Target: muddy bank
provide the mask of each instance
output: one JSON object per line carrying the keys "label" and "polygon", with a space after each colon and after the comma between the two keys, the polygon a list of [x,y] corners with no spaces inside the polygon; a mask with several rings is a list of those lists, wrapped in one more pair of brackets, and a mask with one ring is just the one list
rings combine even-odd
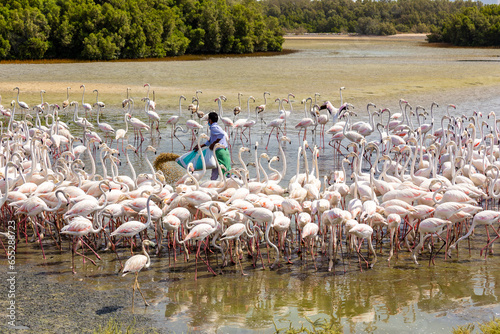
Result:
{"label": "muddy bank", "polygon": [[[116,273],[88,275],[88,271],[73,275],[70,269],[59,259],[56,251],[48,251],[47,260],[43,265],[41,255],[29,244],[26,248],[32,249],[36,255],[40,255],[39,264],[24,263],[16,265],[16,294],[15,298],[16,310],[16,329],[7,325],[7,309],[9,301],[7,297],[7,281],[2,280],[2,290],[0,304],[2,323],[0,327],[0,333],[92,333],[101,326],[105,328],[109,320],[113,318],[125,329],[132,324],[135,333],[150,333],[154,327],[160,333],[170,332],[164,328],[159,330],[150,316],[145,314],[145,309],[140,295],[136,293],[134,314],[132,312],[131,303],[133,275],[123,277],[124,285],[104,288],[96,283],[96,278],[108,276],[117,277]],[[2,257],[3,274],[6,274],[7,267]],[[89,262],[86,267],[94,267]],[[26,262],[22,260],[17,262]]]}
{"label": "muddy bank", "polygon": [[427,37],[427,34],[414,33],[402,34],[391,35],[385,36],[369,35],[347,34],[312,34],[294,35],[290,34],[284,36],[286,40],[306,39],[311,40],[374,40],[387,41],[389,42],[395,40],[418,41],[425,41]]}

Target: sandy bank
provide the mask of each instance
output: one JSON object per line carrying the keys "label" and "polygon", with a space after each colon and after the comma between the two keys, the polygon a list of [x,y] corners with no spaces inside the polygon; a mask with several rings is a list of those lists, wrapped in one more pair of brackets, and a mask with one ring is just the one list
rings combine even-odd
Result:
{"label": "sandy bank", "polygon": [[409,34],[401,34],[386,36],[359,35],[343,34],[315,34],[293,35],[286,35],[284,39],[295,40],[299,39],[322,40],[386,40],[384,41],[398,40],[426,41],[426,34],[416,34],[413,33]]}

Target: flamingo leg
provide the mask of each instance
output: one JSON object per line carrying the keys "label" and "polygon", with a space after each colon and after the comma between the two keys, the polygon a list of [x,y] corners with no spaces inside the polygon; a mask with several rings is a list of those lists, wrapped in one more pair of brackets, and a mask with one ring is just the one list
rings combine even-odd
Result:
{"label": "flamingo leg", "polygon": [[272,131],[270,132],[268,137],[268,141],[266,145],[266,149],[267,151],[268,147],[270,139],[271,136],[273,131],[274,131],[275,128],[274,127],[270,130]]}
{"label": "flamingo leg", "polygon": [[[243,270],[239,255],[238,253],[237,255],[237,260],[240,266],[241,272],[242,275],[244,276],[248,275],[244,273]],[[239,241],[240,243],[239,239],[237,240],[236,241],[237,245],[236,246],[237,250],[239,246]]]}
{"label": "flamingo leg", "polygon": [[73,243],[72,248],[72,273],[75,274],[76,274],[74,260],[74,256],[76,249],[75,251],[76,243],[75,245],[75,240],[73,237],[72,245]]}
{"label": "flamingo leg", "polygon": [[43,247],[41,236],[38,230],[37,224],[36,220],[34,223],[32,222],[34,226],[34,228],[38,237],[40,246],[42,251],[43,259],[45,260],[46,258]]}
{"label": "flamingo leg", "polygon": [[134,308],[134,300],[136,287],[137,281],[137,277],[138,273],[136,271],[135,275],[135,279],[133,284],[133,288],[132,303],[132,311]]}
{"label": "flamingo leg", "polygon": [[199,241],[198,242],[198,247],[197,251],[195,255],[195,280],[197,280],[197,262],[199,253],[201,248],[201,243],[203,242]]}
{"label": "flamingo leg", "polygon": [[311,239],[310,244],[311,242],[311,255],[314,266],[316,271],[317,271],[317,267],[314,254],[314,239]]}
{"label": "flamingo leg", "polygon": [[[99,260],[101,259],[99,255],[94,251],[92,247],[91,247],[82,239],[81,238],[82,243],[88,247],[96,256]],[[83,250],[83,245],[82,248]]]}
{"label": "flamingo leg", "polygon": [[149,305],[146,300],[140,288],[138,281],[138,272],[136,272],[135,279],[135,283],[144,301],[146,307],[149,306]]}
{"label": "flamingo leg", "polygon": [[[494,230],[497,235],[497,237],[493,239],[493,240],[488,243],[487,244],[483,249],[481,249],[480,254],[482,257],[482,252],[485,251],[485,259],[487,256],[487,250],[496,240],[500,238],[500,235],[498,231]],[[499,229],[500,231],[500,228]]]}

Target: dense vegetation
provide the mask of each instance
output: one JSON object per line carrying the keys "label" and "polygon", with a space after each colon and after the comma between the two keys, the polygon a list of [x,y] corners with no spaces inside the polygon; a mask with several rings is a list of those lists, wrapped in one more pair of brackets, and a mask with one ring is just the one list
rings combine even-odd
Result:
{"label": "dense vegetation", "polygon": [[429,42],[443,42],[450,43],[461,46],[500,46],[500,5],[488,5],[480,8],[472,7],[468,8],[464,8],[458,13],[450,15],[439,28],[433,29],[432,34],[428,35]]}
{"label": "dense vegetation", "polygon": [[478,6],[478,3],[470,1],[426,0],[400,0],[396,1],[382,0],[378,1],[366,0],[323,0],[319,1],[301,0],[266,0],[267,14],[271,17],[276,17],[287,32],[310,33],[354,33],[374,35],[390,35],[399,32],[409,32],[422,33],[429,32],[443,22],[450,14],[458,12],[461,8]]}
{"label": "dense vegetation", "polygon": [[313,0],[158,0],[3,0],[0,9],[0,59],[44,59],[61,58],[101,60],[173,56],[189,54],[246,53],[261,51],[281,51],[284,33],[355,33],[373,35],[390,35],[399,32],[433,33],[428,37],[430,41],[476,46],[487,45],[500,45],[500,6],[461,0],[379,0]]}
{"label": "dense vegetation", "polygon": [[280,51],[284,40],[282,31],[276,18],[264,16],[262,4],[255,0],[247,0],[231,2],[231,0],[37,0],[3,0],[0,9],[0,59],[26,59],[59,58],[107,60],[112,59],[174,56],[186,54],[245,53],[260,51]]}

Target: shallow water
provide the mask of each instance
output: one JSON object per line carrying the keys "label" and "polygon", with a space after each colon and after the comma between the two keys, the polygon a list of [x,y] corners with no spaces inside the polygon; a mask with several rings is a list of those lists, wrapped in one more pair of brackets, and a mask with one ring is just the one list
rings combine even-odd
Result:
{"label": "shallow water", "polygon": [[[147,122],[140,99],[147,93],[142,84],[149,82],[156,94],[157,110],[161,117],[161,138],[147,134],[137,156],[130,156],[138,173],[147,171],[145,147],[151,143],[161,152],[183,153],[182,147],[169,138],[170,130],[163,122],[178,111],[178,96],[182,94],[190,100],[196,89],[202,89],[200,108],[205,113],[218,108],[214,98],[223,94],[229,99],[223,104],[224,112],[232,118],[232,109],[237,103],[237,92],[243,92],[242,108],[246,111],[246,99],[252,94],[257,100],[250,109],[263,102],[262,92],[271,92],[264,118],[269,121],[277,117],[278,104],[273,99],[294,93],[293,111],[289,124],[295,124],[305,115],[301,99],[321,93],[319,100],[331,100],[336,107],[340,104],[339,87],[344,86],[343,99],[353,104],[358,112],[357,120],[367,120],[366,103],[373,102],[380,108],[388,108],[398,113],[398,100],[403,97],[414,106],[421,105],[428,109],[433,100],[441,105],[436,110],[436,119],[445,114],[447,103],[457,104],[456,114],[471,116],[474,109],[485,114],[500,107],[499,49],[474,49],[429,47],[420,39],[287,40],[284,47],[299,51],[283,56],[252,58],[216,58],[199,61],[79,63],[71,64],[0,64],[0,91],[5,106],[14,97],[12,87],[21,87],[21,99],[32,105],[39,103],[39,89],[46,89],[44,99],[52,104],[66,99],[66,87],[71,85],[70,100],[82,101],[80,84],[86,84],[85,101],[96,101],[92,89],[99,89],[99,99],[107,104],[102,120],[117,128],[123,128],[123,112],[119,105],[129,86],[136,103],[133,115]],[[331,318],[347,332],[439,333],[461,324],[489,319],[500,314],[500,257],[492,254],[486,261],[479,258],[479,249],[485,244],[481,230],[469,258],[464,241],[459,259],[445,260],[441,250],[434,265],[428,266],[429,253],[421,255],[421,266],[415,266],[404,250],[389,268],[386,261],[387,246],[374,269],[360,272],[357,258],[352,256],[337,264],[334,273],[326,272],[327,262],[318,262],[319,269],[316,273],[309,258],[306,267],[295,254],[292,265],[283,265],[276,270],[253,269],[249,261],[244,262],[245,277],[241,277],[236,266],[223,269],[224,274],[214,277],[205,271],[202,263],[198,263],[199,279],[194,281],[194,259],[183,265],[182,254],[174,269],[169,267],[167,258],[152,257],[152,267],[138,275],[146,296],[154,305],[146,309],[137,306],[135,311],[152,316],[157,327],[180,332],[194,331],[215,332],[272,332],[276,326],[308,324],[305,319]],[[48,279],[64,281],[76,279],[86,280],[89,289],[132,288],[133,277],[116,276],[119,266],[113,255],[104,253],[96,268],[77,259],[77,276],[71,275],[69,247],[65,244],[65,253],[59,256],[56,250],[40,270],[50,274]],[[282,183],[285,187],[296,170],[296,155],[299,139],[296,130],[289,127],[288,134],[293,143],[286,146],[287,172]],[[319,167],[320,175],[331,172],[334,160],[332,147],[320,152]],[[262,133],[258,122],[252,133],[252,143],[259,140],[261,153],[267,139],[266,127]],[[41,263],[41,254],[29,247],[23,261]],[[270,138],[269,155],[279,155],[275,137]],[[183,123],[187,120],[186,101],[183,105]],[[186,145],[190,134],[178,134]],[[251,151],[243,157],[250,162],[254,155]],[[124,163],[120,168],[120,173],[129,173]],[[127,249],[121,249],[122,258],[128,257]],[[140,295],[136,295],[136,305],[140,306]],[[71,121],[71,111],[63,120]],[[373,141],[379,135],[373,134],[368,138]],[[281,171],[281,161],[275,165]]]}

